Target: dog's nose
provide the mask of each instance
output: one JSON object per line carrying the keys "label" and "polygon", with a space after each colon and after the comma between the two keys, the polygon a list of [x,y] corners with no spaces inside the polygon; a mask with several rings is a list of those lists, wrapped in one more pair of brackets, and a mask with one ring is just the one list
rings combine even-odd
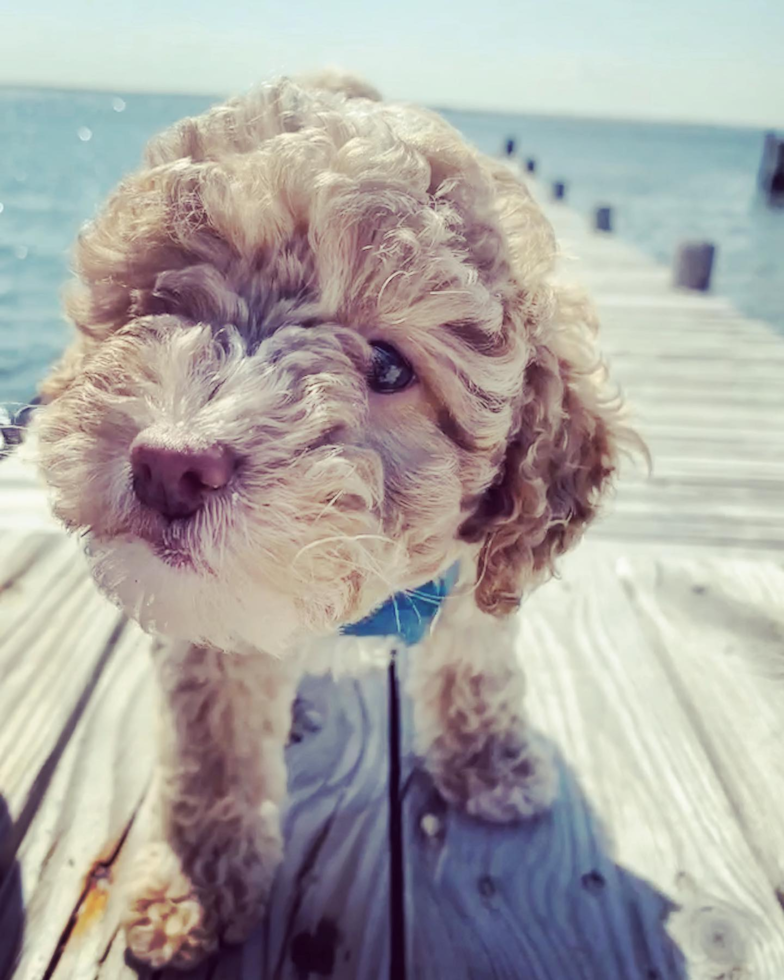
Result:
{"label": "dog's nose", "polygon": [[189,517],[201,508],[211,494],[227,485],[237,466],[237,457],[226,447],[215,445],[205,449],[178,449],[141,442],[134,445],[131,450],[132,481],[134,492],[141,503],[170,519]]}

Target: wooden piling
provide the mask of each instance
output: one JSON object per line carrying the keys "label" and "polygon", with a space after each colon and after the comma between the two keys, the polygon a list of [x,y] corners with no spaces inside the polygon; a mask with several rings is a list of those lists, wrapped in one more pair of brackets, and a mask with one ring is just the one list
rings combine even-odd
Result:
{"label": "wooden piling", "polygon": [[771,203],[779,203],[784,201],[784,140],[779,138],[774,132],[768,132],[765,137],[765,141],[758,176],[758,183],[763,193]]}
{"label": "wooden piling", "polygon": [[608,232],[612,232],[612,208],[609,206],[600,206],[595,209],[594,226],[597,231]]}
{"label": "wooden piling", "polygon": [[708,242],[684,242],[678,248],[675,259],[674,268],[674,285],[677,287],[703,291],[709,289],[715,252],[715,246]]}

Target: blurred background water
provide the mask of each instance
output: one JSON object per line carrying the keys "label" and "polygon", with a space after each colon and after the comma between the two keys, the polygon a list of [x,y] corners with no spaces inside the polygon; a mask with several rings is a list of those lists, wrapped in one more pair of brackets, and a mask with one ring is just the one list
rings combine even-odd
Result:
{"label": "blurred background water", "polygon": [[[542,180],[564,179],[568,184],[568,204],[586,214],[599,202],[613,205],[617,233],[668,264],[677,243],[685,238],[707,238],[719,246],[713,289],[731,298],[745,312],[784,330],[784,211],[766,208],[756,195],[755,180],[762,147],[762,131],[750,129],[547,117],[442,110],[443,114],[484,151],[497,154],[507,136],[515,136],[521,154],[536,157]],[[162,95],[0,89],[0,402],[24,402],[34,393],[35,385],[67,341],[69,333],[59,311],[59,290],[68,273],[68,249],[76,232],[123,173],[138,164],[145,141],[158,130],[182,116],[203,111],[212,101],[204,96]]]}

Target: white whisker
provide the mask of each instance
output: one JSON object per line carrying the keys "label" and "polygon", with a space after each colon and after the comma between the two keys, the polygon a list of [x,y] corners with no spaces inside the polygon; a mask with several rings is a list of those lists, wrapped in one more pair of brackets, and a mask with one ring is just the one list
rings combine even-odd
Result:
{"label": "white whisker", "polygon": [[393,608],[395,613],[396,625],[398,633],[402,635],[402,628],[400,618],[398,605],[396,596],[393,592],[392,597]]}
{"label": "white whisker", "polygon": [[326,544],[339,543],[356,543],[365,540],[375,540],[382,541],[389,544],[394,544],[393,540],[384,535],[366,533],[352,536],[350,535],[340,535],[326,536],[309,543],[300,548],[293,560],[295,562],[306,552],[312,549]]}

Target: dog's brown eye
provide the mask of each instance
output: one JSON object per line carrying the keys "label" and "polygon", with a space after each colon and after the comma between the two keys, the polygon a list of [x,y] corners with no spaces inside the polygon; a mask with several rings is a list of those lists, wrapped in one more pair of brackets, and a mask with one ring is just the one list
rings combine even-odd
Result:
{"label": "dog's brown eye", "polygon": [[415,374],[411,365],[396,348],[389,344],[379,341],[374,341],[370,343],[373,350],[372,359],[368,375],[368,384],[371,389],[379,393],[391,393],[400,391],[409,386],[415,380]]}

